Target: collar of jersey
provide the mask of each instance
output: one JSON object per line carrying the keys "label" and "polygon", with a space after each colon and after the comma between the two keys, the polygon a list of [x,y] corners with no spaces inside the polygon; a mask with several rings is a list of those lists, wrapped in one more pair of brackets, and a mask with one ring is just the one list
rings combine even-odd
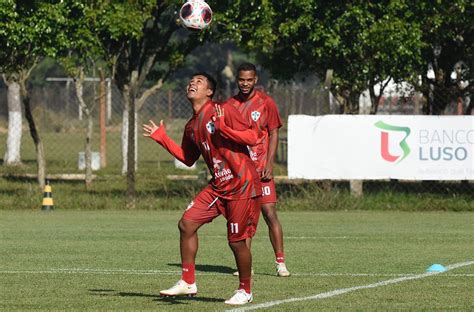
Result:
{"label": "collar of jersey", "polygon": [[213,102],[214,101],[210,100],[204,104],[198,111],[194,113],[194,117],[195,116],[199,114],[203,111],[204,108],[213,103]]}
{"label": "collar of jersey", "polygon": [[241,101],[239,96],[238,95],[236,96],[237,100],[241,103],[245,103],[248,102],[253,99],[259,96],[260,96],[260,92],[259,90],[255,90],[255,92],[253,96],[243,101]]}

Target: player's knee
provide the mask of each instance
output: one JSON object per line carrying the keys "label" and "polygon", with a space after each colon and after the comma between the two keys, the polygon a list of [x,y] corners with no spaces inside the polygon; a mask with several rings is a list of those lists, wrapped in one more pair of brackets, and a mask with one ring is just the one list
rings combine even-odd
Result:
{"label": "player's knee", "polygon": [[181,233],[186,234],[184,233],[189,233],[191,230],[189,225],[184,219],[180,219],[180,221],[178,223],[178,228]]}
{"label": "player's knee", "polygon": [[193,235],[198,230],[201,225],[201,224],[190,221],[189,220],[181,219],[178,223],[178,228],[181,234],[188,235]]}
{"label": "player's knee", "polygon": [[181,218],[178,222],[178,228],[180,232],[184,232],[185,228],[185,226],[182,219]]}
{"label": "player's knee", "polygon": [[267,224],[279,223],[278,218],[275,208],[274,207],[274,206],[272,207],[265,207],[265,210],[262,206],[263,216]]}
{"label": "player's knee", "polygon": [[242,241],[230,241],[228,242],[229,246],[234,252],[243,249],[247,248],[247,245],[245,244],[245,240],[240,240]]}

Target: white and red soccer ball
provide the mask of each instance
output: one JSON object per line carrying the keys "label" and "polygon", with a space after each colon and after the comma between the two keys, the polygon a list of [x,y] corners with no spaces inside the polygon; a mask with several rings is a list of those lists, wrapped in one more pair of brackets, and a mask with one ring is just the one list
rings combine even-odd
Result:
{"label": "white and red soccer ball", "polygon": [[189,0],[183,4],[180,10],[179,15],[181,21],[183,26],[191,30],[201,30],[208,27],[212,21],[212,17],[213,13],[209,5],[203,0]]}

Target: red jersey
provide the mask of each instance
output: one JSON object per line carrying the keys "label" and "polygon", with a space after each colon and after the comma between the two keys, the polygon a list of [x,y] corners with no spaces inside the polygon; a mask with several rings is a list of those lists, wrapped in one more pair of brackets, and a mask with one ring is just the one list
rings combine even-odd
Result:
{"label": "red jersey", "polygon": [[237,95],[227,100],[226,102],[232,104],[251,125],[258,133],[259,138],[257,144],[253,146],[249,146],[251,159],[256,162],[257,171],[259,172],[263,171],[267,161],[269,142],[269,132],[274,129],[282,127],[281,119],[276,105],[273,98],[261,91],[256,90],[254,96],[245,102],[241,102]]}
{"label": "red jersey", "polygon": [[[249,156],[248,150],[245,144],[240,144],[223,136],[215,126],[213,118],[216,114],[214,103],[210,100],[197,112],[193,116],[186,124],[183,136],[181,148],[174,146],[170,138],[166,136],[164,126],[158,129],[150,136],[162,145],[174,156],[187,165],[191,165],[202,155],[208,167],[212,177],[210,185],[219,197],[231,200],[251,198],[261,195],[261,183],[255,166]],[[250,125],[238,112],[232,105],[222,105],[225,111],[224,120],[226,127],[239,131],[250,129]]]}

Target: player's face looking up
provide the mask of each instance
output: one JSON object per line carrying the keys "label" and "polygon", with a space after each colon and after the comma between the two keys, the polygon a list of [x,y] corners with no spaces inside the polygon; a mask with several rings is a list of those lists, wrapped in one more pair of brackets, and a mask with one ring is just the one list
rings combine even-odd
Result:
{"label": "player's face looking up", "polygon": [[192,77],[187,86],[187,98],[190,100],[201,100],[207,98],[211,98],[213,92],[209,85],[208,81],[206,77],[201,75],[197,75]]}
{"label": "player's face looking up", "polygon": [[255,71],[250,70],[248,71],[242,71],[244,70],[238,72],[237,81],[238,87],[240,91],[243,95],[248,95],[252,93],[254,89],[255,84],[256,84],[258,79]]}

